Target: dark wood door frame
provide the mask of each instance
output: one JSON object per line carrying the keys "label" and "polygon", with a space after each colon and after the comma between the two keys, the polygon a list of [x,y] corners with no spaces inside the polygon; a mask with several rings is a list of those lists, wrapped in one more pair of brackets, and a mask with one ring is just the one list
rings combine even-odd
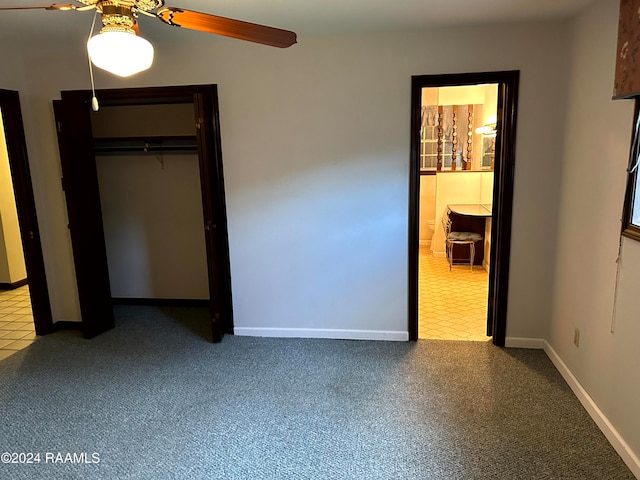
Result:
{"label": "dark wood door frame", "polygon": [[497,132],[494,173],[493,214],[492,218],[487,331],[495,345],[504,347],[506,335],[506,321],[510,256],[516,130],[519,78],[519,71],[493,72],[412,76],[411,110],[411,141],[409,187],[408,270],[408,321],[409,339],[414,341],[418,339],[418,304],[419,212],[420,174],[419,157],[420,151],[421,99],[422,88],[429,87],[458,86],[484,84],[498,84],[498,99]]}
{"label": "dark wood door frame", "polygon": [[[61,101],[54,101],[58,126],[60,154],[64,177],[63,182],[67,203],[82,320],[82,329],[85,337],[90,338],[112,328],[114,324],[104,233],[101,211],[90,111],[92,93],[88,91],[62,91]],[[213,341],[220,341],[224,333],[233,333],[233,325],[228,237],[216,84],[188,86],[137,88],[110,90],[98,90],[96,94],[102,106],[113,106],[188,103],[194,106],[203,207],[203,213],[210,291],[210,317]]]}
{"label": "dark wood door frame", "polygon": [[52,316],[41,242],[38,225],[23,124],[18,91],[0,90],[0,108],[2,112],[10,170],[11,171],[20,231],[22,239],[24,257],[28,280],[36,334],[41,335],[49,333],[53,330]]}

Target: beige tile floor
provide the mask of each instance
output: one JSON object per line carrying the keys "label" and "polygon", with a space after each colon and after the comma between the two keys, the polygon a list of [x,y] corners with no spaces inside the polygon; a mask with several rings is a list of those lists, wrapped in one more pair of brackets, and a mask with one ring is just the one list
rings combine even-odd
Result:
{"label": "beige tile floor", "polygon": [[489,337],[485,336],[486,326],[488,290],[488,273],[481,267],[475,265],[472,273],[468,265],[454,265],[450,272],[446,257],[434,257],[429,247],[420,247],[419,266],[419,323],[418,334],[419,338],[432,339],[488,341]]}
{"label": "beige tile floor", "polygon": [[18,351],[26,347],[36,340],[33,315],[31,307],[28,285],[12,290],[0,290],[0,360],[4,359]]}

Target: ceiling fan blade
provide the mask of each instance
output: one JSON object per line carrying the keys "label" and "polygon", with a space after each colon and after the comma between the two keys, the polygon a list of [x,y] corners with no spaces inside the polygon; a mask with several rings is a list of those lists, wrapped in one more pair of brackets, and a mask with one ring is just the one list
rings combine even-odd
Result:
{"label": "ceiling fan blade", "polygon": [[37,6],[32,6],[10,7],[0,7],[0,10],[32,10],[36,9],[53,10],[65,11],[78,9],[78,7],[74,5],[70,4],[51,4],[53,5]]}
{"label": "ceiling fan blade", "polygon": [[281,48],[286,48],[296,43],[297,37],[294,32],[247,22],[178,8],[167,7],[157,11],[157,17],[167,24],[220,35],[254,42]]}

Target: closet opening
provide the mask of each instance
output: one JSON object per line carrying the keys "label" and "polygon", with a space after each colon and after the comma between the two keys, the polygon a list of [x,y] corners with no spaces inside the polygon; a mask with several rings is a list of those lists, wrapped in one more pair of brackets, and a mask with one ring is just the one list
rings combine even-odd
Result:
{"label": "closet opening", "polygon": [[62,92],[62,100],[54,102],[65,190],[84,335],[89,338],[114,327],[113,304],[208,306],[212,341],[219,341],[225,333],[233,333],[227,227],[218,115],[217,92],[215,85],[182,87],[164,87],[97,91],[101,107],[97,113],[90,110],[90,91]]}

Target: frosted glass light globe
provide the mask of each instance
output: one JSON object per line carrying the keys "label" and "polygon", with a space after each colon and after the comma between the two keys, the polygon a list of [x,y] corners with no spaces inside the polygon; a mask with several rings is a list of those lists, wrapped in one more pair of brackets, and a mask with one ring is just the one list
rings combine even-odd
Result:
{"label": "frosted glass light globe", "polygon": [[87,47],[90,59],[95,66],[121,77],[127,77],[148,69],[152,65],[154,56],[154,48],[149,41],[132,33],[117,31],[106,31],[92,37],[87,41]]}

